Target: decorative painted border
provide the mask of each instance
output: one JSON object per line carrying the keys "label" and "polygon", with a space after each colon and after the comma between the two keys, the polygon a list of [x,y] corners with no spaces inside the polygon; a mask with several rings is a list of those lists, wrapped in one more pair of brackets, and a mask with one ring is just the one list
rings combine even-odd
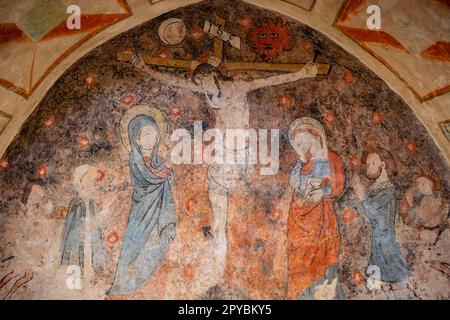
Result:
{"label": "decorative painted border", "polygon": [[[57,58],[44,72],[39,78],[34,85],[30,86],[31,87],[28,91],[24,88],[20,87],[5,79],[0,78],[0,85],[20,95],[26,99],[28,99],[47,76],[54,68],[81,45],[88,40],[103,30],[128,17],[132,15],[132,11],[130,7],[125,0],[116,0],[119,5],[120,6],[127,11],[127,13],[121,14],[117,14],[118,18],[114,21],[109,24],[99,28],[91,33],[87,35],[82,38],[77,42],[70,47]],[[32,74],[34,66],[33,62],[30,72]],[[31,75],[30,77],[30,83],[31,81]],[[34,63],[34,57],[33,60]]]}
{"label": "decorative painted border", "polygon": [[308,7],[310,8],[306,8],[297,4],[290,0],[282,0],[280,1],[285,2],[295,6],[303,9],[307,11],[311,12],[315,6],[316,2],[316,0],[313,0],[310,6]]}
{"label": "decorative painted border", "polygon": [[450,84],[445,86],[441,88],[436,89],[424,95],[419,94],[416,90],[396,69],[383,58],[376,53],[363,43],[359,42],[349,35],[349,33],[345,31],[346,27],[341,25],[340,26],[341,21],[340,19],[344,11],[349,5],[352,0],[344,0],[336,16],[334,21],[333,26],[338,29],[359,46],[369,53],[378,60],[382,63],[402,81],[414,94],[418,98],[420,102],[424,102],[432,99],[436,97],[450,92]]}

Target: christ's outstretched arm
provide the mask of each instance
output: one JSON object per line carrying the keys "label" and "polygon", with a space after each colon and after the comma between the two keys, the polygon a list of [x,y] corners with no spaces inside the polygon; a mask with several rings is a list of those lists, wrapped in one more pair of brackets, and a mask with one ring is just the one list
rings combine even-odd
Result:
{"label": "christ's outstretched arm", "polygon": [[157,71],[147,66],[142,58],[138,55],[134,55],[130,61],[132,65],[148,74],[154,79],[159,81],[167,85],[176,87],[192,91],[202,91],[199,87],[190,81],[181,78]]}
{"label": "christ's outstretched arm", "polygon": [[266,78],[258,79],[248,82],[249,91],[256,90],[264,87],[273,86],[294,82],[303,78],[315,77],[318,72],[318,68],[313,62],[309,62],[301,69],[297,72],[272,76]]}

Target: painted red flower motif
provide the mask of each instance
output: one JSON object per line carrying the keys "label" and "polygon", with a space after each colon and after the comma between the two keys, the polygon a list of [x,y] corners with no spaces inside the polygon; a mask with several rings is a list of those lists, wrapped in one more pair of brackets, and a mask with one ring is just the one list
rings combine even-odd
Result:
{"label": "painted red flower motif", "polygon": [[120,99],[120,103],[122,107],[124,107],[128,106],[133,103],[136,99],[136,97],[132,94],[124,94]]}
{"label": "painted red flower motif", "polygon": [[348,208],[346,208],[342,211],[341,216],[342,220],[347,224],[351,224],[357,217],[357,214],[352,210]]}
{"label": "painted red flower motif", "polygon": [[354,271],[352,275],[351,282],[353,285],[358,286],[365,282],[365,278],[363,274],[359,271]]}
{"label": "painted red flower motif", "polygon": [[198,41],[202,40],[204,36],[204,32],[202,28],[198,26],[195,26],[192,33],[192,37],[196,40]]}
{"label": "painted red flower motif", "polygon": [[54,115],[50,115],[48,118],[43,121],[43,125],[46,127],[50,127],[55,123],[56,119]]}
{"label": "painted red flower motif", "polygon": [[351,84],[353,81],[353,76],[351,72],[349,71],[345,71],[342,77],[342,80],[348,84]]}
{"label": "painted red flower motif", "polygon": [[372,116],[373,121],[376,123],[380,123],[384,121],[384,115],[378,112],[374,112]]}
{"label": "painted red flower motif", "polygon": [[360,163],[361,164],[357,154],[353,154],[350,158],[349,162],[350,166],[352,169],[356,169],[360,167]]}
{"label": "painted red flower motif", "polygon": [[86,135],[80,135],[77,140],[78,146],[81,149],[86,149],[90,146],[91,142],[89,137]]}
{"label": "painted red flower motif", "polygon": [[106,173],[105,169],[98,169],[97,172],[97,176],[96,181],[99,183],[103,182],[106,175]]}
{"label": "painted red flower motif", "polygon": [[331,129],[335,124],[337,120],[337,119],[333,112],[329,111],[328,111],[323,114],[322,115],[323,120],[326,126]]}
{"label": "painted red flower motif", "polygon": [[93,84],[95,80],[93,76],[87,76],[85,79],[85,83],[89,86]]}
{"label": "painted red flower motif", "polygon": [[68,209],[66,208],[68,207],[59,207],[56,212],[55,218],[60,219],[64,219],[66,217]]}
{"label": "painted red flower motif", "polygon": [[37,176],[40,178],[45,178],[47,176],[48,172],[48,168],[46,164],[44,164],[46,163],[39,165],[37,169]]}
{"label": "painted red flower motif", "polygon": [[251,17],[250,16],[246,16],[240,20],[240,25],[243,30],[246,31],[252,26],[253,22]]}
{"label": "painted red flower motif", "polygon": [[9,168],[10,164],[8,160],[6,159],[2,159],[0,162],[0,169],[5,169]]}
{"label": "painted red flower motif", "polygon": [[106,239],[109,244],[112,245],[116,243],[119,239],[119,236],[117,232],[116,231],[112,231],[114,232],[109,233]]}
{"label": "painted red flower motif", "polygon": [[284,95],[279,98],[279,105],[282,107],[286,108],[290,108],[292,107],[294,103],[292,97],[288,95]]}
{"label": "painted red flower motif", "polygon": [[406,151],[412,155],[415,155],[417,152],[417,146],[415,142],[411,140],[408,140],[405,145]]}
{"label": "painted red flower motif", "polygon": [[182,111],[181,108],[176,105],[174,105],[170,107],[167,112],[171,115],[177,118],[181,116],[182,115]]}

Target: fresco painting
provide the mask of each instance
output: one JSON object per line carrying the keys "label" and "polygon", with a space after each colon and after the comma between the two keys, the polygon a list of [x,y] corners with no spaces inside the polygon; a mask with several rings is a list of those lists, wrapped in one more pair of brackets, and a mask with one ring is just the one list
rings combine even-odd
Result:
{"label": "fresco painting", "polygon": [[[344,165],[341,158],[333,152],[328,150],[325,132],[320,123],[313,118],[304,117],[294,120],[289,126],[289,141],[299,158],[290,174],[289,183],[294,191],[290,208],[288,222],[288,298],[294,299],[298,297],[311,298],[315,296],[315,282],[319,284],[323,281],[322,277],[326,276],[335,286],[338,278],[338,268],[337,263],[339,251],[339,235],[336,214],[334,208],[333,198],[337,198],[343,193],[345,181]],[[339,297],[336,293],[333,297]]]}
{"label": "fresco painting", "polygon": [[[450,245],[449,213],[450,167],[423,126],[403,100],[363,64],[319,32],[291,19],[241,1],[205,1],[163,14],[100,45],[67,70],[50,89],[0,161],[0,298],[5,299],[53,298],[124,299],[450,299],[449,281]],[[253,162],[251,134],[229,149],[223,142],[230,138],[230,128],[256,133],[271,143]],[[267,169],[272,155],[278,155],[275,173]],[[238,163],[221,162],[228,157],[239,159]],[[315,1],[302,1],[308,9]],[[181,153],[185,162],[173,161]]]}
{"label": "fresco painting", "polygon": [[[42,1],[29,1],[20,4],[20,10],[12,14],[9,10],[2,10],[0,17],[0,71],[0,85],[5,87],[24,97],[29,98],[45,78],[63,58],[67,56],[83,43],[100,31],[131,15],[130,9],[125,0],[110,0],[93,3],[89,1],[79,1],[75,4],[83,8],[80,17],[83,29],[67,29],[66,24],[68,6],[73,5],[72,1],[62,0],[44,0]],[[10,69],[13,64],[16,69]],[[1,5],[6,6],[6,1]]]}
{"label": "fresco painting", "polygon": [[[448,92],[450,88],[448,81],[449,66],[448,62],[450,57],[448,49],[450,45],[448,37],[450,27],[447,22],[450,17],[450,9],[448,1],[415,0],[411,2],[384,0],[369,1],[365,0],[346,0],[335,22],[335,26],[350,38],[380,61],[400,77],[405,84],[413,91],[419,100],[425,101],[444,94]],[[383,21],[380,30],[370,30],[366,28],[366,8],[370,5],[375,5],[382,9]],[[414,21],[414,31],[404,37],[400,36],[408,26],[408,21]]]}

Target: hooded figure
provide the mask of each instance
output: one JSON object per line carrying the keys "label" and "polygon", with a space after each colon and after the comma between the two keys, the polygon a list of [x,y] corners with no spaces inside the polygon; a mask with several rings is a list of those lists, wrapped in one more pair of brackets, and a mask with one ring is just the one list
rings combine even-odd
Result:
{"label": "hooded figure", "polygon": [[85,240],[87,240],[86,244],[90,246],[91,256],[90,261],[95,272],[100,272],[104,270],[105,260],[103,242],[103,234],[100,226],[95,226],[89,231],[87,220],[89,214],[89,221],[94,219],[100,208],[91,197],[95,187],[86,182],[87,176],[91,176],[97,172],[95,167],[88,165],[83,165],[76,168],[73,174],[73,184],[78,195],[70,201],[67,215],[64,223],[64,227],[62,237],[61,260],[61,265],[78,265],[83,272],[86,263],[85,258]]}
{"label": "hooded figure", "polygon": [[[164,166],[158,157],[158,148],[161,142],[161,132],[154,118],[147,115],[141,114],[133,118],[128,124],[128,136],[131,147],[129,159],[131,182],[134,187],[131,203],[131,209],[113,284],[107,295],[122,295],[132,293],[146,283],[162,264],[169,247],[169,241],[175,237],[175,226],[176,218],[171,186],[173,179],[173,172]],[[159,133],[152,150],[145,150],[141,144],[141,134],[144,127],[152,127]]]}

